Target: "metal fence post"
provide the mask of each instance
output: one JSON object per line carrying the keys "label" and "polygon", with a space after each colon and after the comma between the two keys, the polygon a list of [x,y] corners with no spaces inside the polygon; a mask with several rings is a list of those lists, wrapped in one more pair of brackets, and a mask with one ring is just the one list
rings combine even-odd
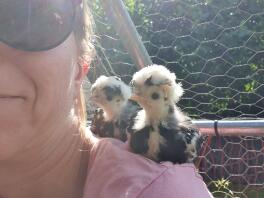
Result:
{"label": "metal fence post", "polygon": [[152,62],[146,49],[142,42],[140,37],[128,12],[125,6],[122,1],[123,0],[101,0],[102,5],[110,21],[115,28],[120,37],[123,44],[128,51],[134,62],[138,68],[139,69],[152,64]]}

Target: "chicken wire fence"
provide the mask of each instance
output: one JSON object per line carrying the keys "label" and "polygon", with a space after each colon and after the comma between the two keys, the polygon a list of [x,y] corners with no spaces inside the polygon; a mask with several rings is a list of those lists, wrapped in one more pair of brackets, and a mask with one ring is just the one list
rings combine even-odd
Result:
{"label": "chicken wire fence", "polygon": [[[183,85],[185,93],[178,105],[194,119],[207,119],[211,120],[232,119],[264,119],[264,113],[264,0],[173,0],[169,1],[161,0],[125,0],[123,1],[150,56],[153,63],[163,65],[175,72],[178,79]],[[234,193],[233,197],[246,197],[251,198],[264,197],[264,141],[263,137],[250,136],[212,137],[207,136],[197,160],[197,164],[202,175],[210,188],[213,189],[214,181],[224,178],[230,181],[230,188]],[[94,40],[97,54],[89,73],[89,79],[92,83],[100,75],[117,75],[126,82],[130,81],[133,73],[137,71],[137,67],[133,62],[130,55],[124,47],[120,38],[105,13],[100,0],[88,0],[95,21],[96,29]]]}

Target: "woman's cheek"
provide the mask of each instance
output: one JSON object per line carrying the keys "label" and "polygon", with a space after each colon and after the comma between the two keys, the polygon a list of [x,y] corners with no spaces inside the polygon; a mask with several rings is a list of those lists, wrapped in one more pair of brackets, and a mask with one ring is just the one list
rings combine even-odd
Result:
{"label": "woman's cheek", "polygon": [[[4,58],[4,62],[9,64],[6,68],[1,64],[2,71],[0,75],[8,76],[2,91],[3,92],[14,88],[14,92],[21,89],[25,99],[15,98],[9,101],[0,100],[0,161],[6,159],[31,144],[38,137],[53,130],[53,131],[65,124],[69,117],[74,101],[75,84],[74,77],[76,66],[77,54],[74,37],[71,35],[63,44],[51,50],[40,52],[29,53],[14,50],[3,46],[0,51]],[[9,58],[8,54],[13,54]]]}

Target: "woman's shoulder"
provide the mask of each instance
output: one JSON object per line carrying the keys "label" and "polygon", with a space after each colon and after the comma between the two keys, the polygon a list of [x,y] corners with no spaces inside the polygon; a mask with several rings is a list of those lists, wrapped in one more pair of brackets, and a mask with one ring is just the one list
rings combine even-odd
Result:
{"label": "woman's shoulder", "polygon": [[[210,196],[205,185],[202,180],[201,176],[197,172],[193,164],[174,165],[168,162],[159,164],[136,154],[130,152],[126,144],[118,140],[108,138],[104,138],[96,142],[91,149],[89,160],[87,180],[85,185],[84,198],[88,197],[107,198],[134,198],[138,197],[143,198],[151,197],[154,198],[163,197],[170,198],[174,197],[187,198],[191,198],[195,195],[196,198],[206,198]],[[190,188],[192,192],[190,194]]]}

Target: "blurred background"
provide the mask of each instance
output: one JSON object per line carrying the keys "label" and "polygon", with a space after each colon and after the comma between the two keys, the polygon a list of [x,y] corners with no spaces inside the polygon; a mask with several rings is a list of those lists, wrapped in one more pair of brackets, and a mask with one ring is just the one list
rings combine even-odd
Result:
{"label": "blurred background", "polygon": [[[194,119],[220,120],[225,119],[231,120],[236,119],[264,119],[264,0],[173,0],[169,1],[163,0],[122,0],[153,63],[163,65],[175,72],[179,82],[182,82],[185,93],[178,105]],[[196,164],[210,189],[216,192],[214,197],[264,198],[264,138],[259,136],[241,136],[238,132],[236,136],[221,137],[207,136],[199,157]],[[94,41],[97,53],[88,76],[91,83],[100,75],[117,75],[126,82],[130,81],[132,76],[138,69],[125,47],[112,22],[107,16],[100,0],[88,0],[95,22],[95,34]],[[221,190],[228,194],[217,194],[219,182],[226,186],[221,186]],[[92,115],[93,108],[89,108],[88,115]]]}

